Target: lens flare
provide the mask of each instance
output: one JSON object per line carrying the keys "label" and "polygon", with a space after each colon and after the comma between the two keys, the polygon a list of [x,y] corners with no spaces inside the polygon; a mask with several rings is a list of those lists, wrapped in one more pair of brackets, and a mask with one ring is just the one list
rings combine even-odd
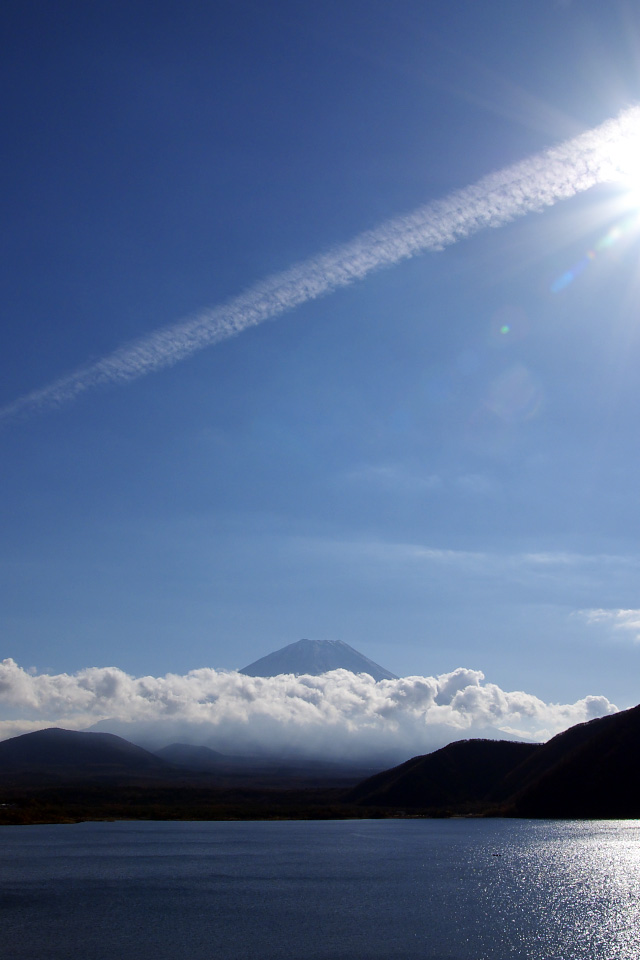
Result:
{"label": "lens flare", "polygon": [[628,189],[633,205],[640,206],[640,125],[636,112],[632,112],[628,115],[626,124],[622,135],[609,140],[606,147],[606,163],[610,166],[609,179],[613,182],[618,182]]}
{"label": "lens flare", "polygon": [[626,237],[640,230],[640,190],[639,188],[637,208],[613,225],[579,261],[555,280],[551,286],[552,293],[557,293],[569,286],[598,256]]}

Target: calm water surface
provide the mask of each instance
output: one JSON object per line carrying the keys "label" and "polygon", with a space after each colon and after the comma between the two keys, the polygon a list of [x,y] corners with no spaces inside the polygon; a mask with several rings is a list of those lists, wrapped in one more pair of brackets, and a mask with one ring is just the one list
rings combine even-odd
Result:
{"label": "calm water surface", "polygon": [[305,960],[310,957],[338,960],[531,958],[535,960],[637,960],[640,956],[640,822],[411,820],[393,821],[151,823],[133,822],[0,828],[0,953],[3,960],[206,960]]}

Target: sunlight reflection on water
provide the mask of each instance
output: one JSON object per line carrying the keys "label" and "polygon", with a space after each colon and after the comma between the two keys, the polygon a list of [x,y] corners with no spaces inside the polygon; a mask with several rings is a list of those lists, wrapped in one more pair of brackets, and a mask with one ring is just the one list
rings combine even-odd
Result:
{"label": "sunlight reflection on water", "polygon": [[640,822],[636,821],[409,820],[382,821],[207,823],[105,823],[0,829],[0,921],[11,960],[49,960],[80,956],[85,960],[256,960],[391,960],[509,960],[636,960],[640,955]]}
{"label": "sunlight reflection on water", "polygon": [[584,823],[542,822],[528,823],[521,840],[509,840],[501,851],[500,870],[487,890],[487,909],[500,916],[505,930],[519,931],[511,936],[512,948],[520,949],[522,956],[549,960],[575,958],[597,958],[601,960],[636,960],[640,955],[640,824],[636,821],[612,821]]}

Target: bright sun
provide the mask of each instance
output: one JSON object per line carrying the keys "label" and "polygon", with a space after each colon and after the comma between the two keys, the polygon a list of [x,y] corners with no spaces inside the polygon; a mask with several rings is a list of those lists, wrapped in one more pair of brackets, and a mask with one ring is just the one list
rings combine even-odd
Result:
{"label": "bright sun", "polygon": [[640,207],[640,126],[634,124],[634,128],[627,134],[608,146],[608,160],[611,166],[610,179],[614,182],[618,182],[624,189],[626,202],[630,208]]}

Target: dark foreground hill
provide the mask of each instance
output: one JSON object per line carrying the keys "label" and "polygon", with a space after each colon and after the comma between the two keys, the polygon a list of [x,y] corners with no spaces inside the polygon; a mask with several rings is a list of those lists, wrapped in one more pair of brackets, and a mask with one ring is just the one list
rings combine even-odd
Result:
{"label": "dark foreground hill", "polygon": [[186,786],[196,784],[220,787],[291,789],[326,787],[350,787],[372,772],[371,766],[308,759],[238,756],[228,756],[204,746],[174,743],[156,752],[150,752],[116,735],[105,733],[71,731],[58,728],[49,728],[9,739],[0,743],[0,789],[10,784],[38,785],[51,783],[72,784],[113,781],[118,782],[156,781]]}
{"label": "dark foreground hill", "polygon": [[344,669],[354,673],[367,673],[377,681],[385,679],[398,679],[395,675],[371,660],[344,642],[336,640],[316,640],[302,639],[264,657],[237,671],[248,676],[271,677],[283,674],[306,675],[320,675],[331,670]]}
{"label": "dark foreground hill", "polygon": [[529,817],[640,818],[640,711],[639,707],[574,726],[541,745],[482,740],[458,741],[428,755],[414,758],[406,763],[368,779],[347,793],[346,798],[361,805],[412,809],[427,813],[475,813]]}
{"label": "dark foreground hill", "polygon": [[526,760],[538,749],[538,745],[507,741],[478,740],[456,741],[428,755],[415,757],[396,767],[373,776],[356,786],[348,795],[350,801],[373,806],[468,811],[485,808],[497,783],[501,783],[509,772]]}
{"label": "dark foreground hill", "polygon": [[496,800],[501,800],[511,815],[529,817],[640,818],[640,705],[631,709],[572,727],[541,746],[522,766],[514,770],[496,790]]}
{"label": "dark foreground hill", "polygon": [[204,748],[182,749],[185,745],[175,745],[166,752],[182,763],[169,762],[113,734],[69,731],[54,728],[20,736],[0,743],[0,824],[48,823],[108,819],[209,820],[242,819],[318,819],[369,816],[368,811],[345,806],[342,799],[345,789],[354,785],[365,771],[346,764],[301,762],[226,757]]}
{"label": "dark foreground hill", "polygon": [[175,768],[168,762],[114,734],[71,731],[58,728],[50,728],[15,737],[0,743],[0,777],[3,783],[19,781],[26,782],[62,781],[95,778],[123,779],[172,776]]}

